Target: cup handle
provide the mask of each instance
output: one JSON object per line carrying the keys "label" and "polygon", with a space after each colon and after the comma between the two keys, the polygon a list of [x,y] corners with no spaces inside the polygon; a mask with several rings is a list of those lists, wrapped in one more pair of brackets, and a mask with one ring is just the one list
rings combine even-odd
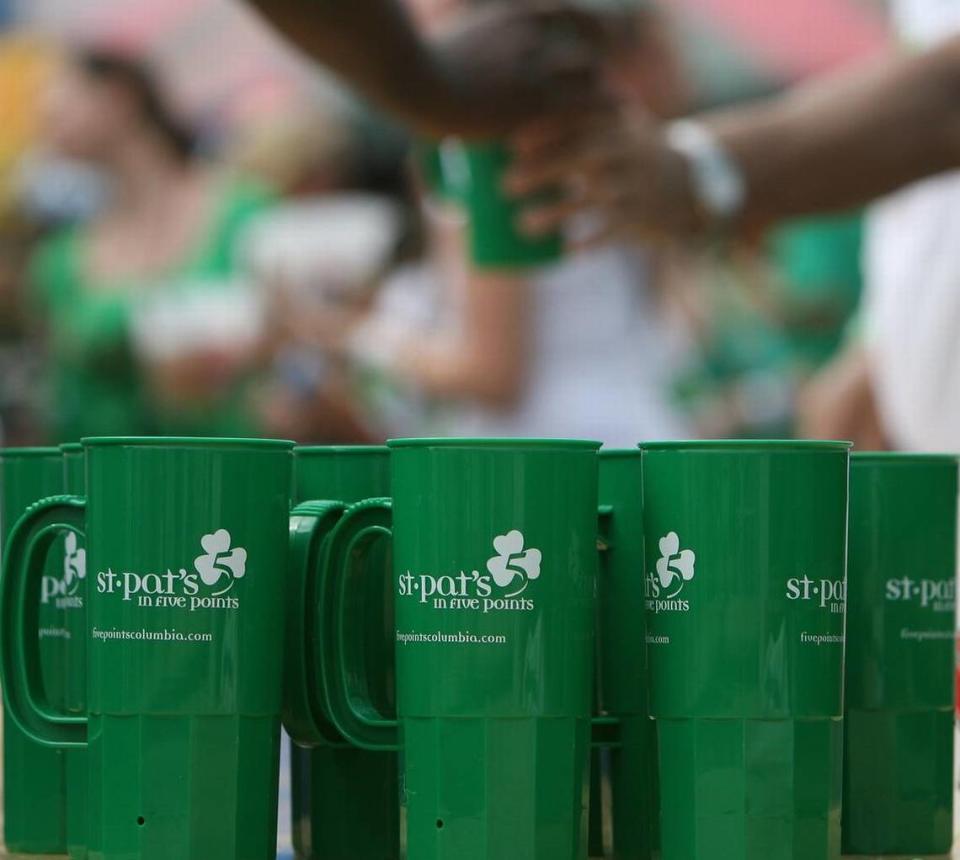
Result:
{"label": "cup handle", "polygon": [[86,504],[80,497],[56,496],[41,501],[31,506],[14,526],[8,537],[0,585],[0,676],[9,716],[25,734],[40,745],[57,748],[78,748],[86,745],[87,717],[58,714],[48,709],[42,684],[39,644],[39,607],[35,597],[39,592],[47,553],[56,537],[65,530],[84,536]]}
{"label": "cup handle", "polygon": [[352,580],[367,567],[361,563],[366,553],[376,539],[392,538],[392,502],[388,499],[371,499],[351,506],[333,530],[327,546],[324,581],[321,590],[318,612],[320,635],[315,641],[326,705],[333,723],[352,744],[363,749],[394,751],[400,749],[398,721],[383,718],[366,694],[365,669],[360,665],[350,665],[352,650],[346,647],[349,629],[346,613],[348,591]]}
{"label": "cup handle", "polygon": [[[616,716],[603,715],[594,717],[591,722],[592,746],[596,748],[616,748],[620,746],[619,720]],[[597,546],[599,558],[599,569],[601,577],[607,567],[603,562],[609,552],[614,551],[615,545],[612,536],[612,523],[614,516],[614,509],[612,505],[600,505],[598,512],[598,529]],[[599,630],[600,618],[600,610],[598,605],[596,617],[597,630]],[[596,671],[599,672],[599,660],[597,660]]]}
{"label": "cup handle", "polygon": [[347,508],[342,502],[314,501],[299,505],[293,510],[290,520],[290,533],[285,644],[283,715],[284,726],[294,742],[302,746],[344,746],[344,738],[328,718],[314,643],[319,634],[313,609],[318,603],[318,593],[321,586],[326,545],[331,532]]}

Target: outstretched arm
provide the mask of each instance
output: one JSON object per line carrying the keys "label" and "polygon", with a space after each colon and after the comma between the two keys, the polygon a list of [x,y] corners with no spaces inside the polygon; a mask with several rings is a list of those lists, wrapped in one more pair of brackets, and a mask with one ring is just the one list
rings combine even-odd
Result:
{"label": "outstretched arm", "polygon": [[747,187],[747,214],[764,219],[859,205],[909,183],[960,165],[960,37],[930,52],[880,63],[836,79],[803,88],[769,106],[718,114],[706,122],[744,171]]}
{"label": "outstretched arm", "polygon": [[397,0],[246,0],[279,31],[310,56],[332,69],[369,99],[427,135],[496,136],[514,128],[517,123],[539,113],[580,106],[592,98],[596,90],[595,62],[590,47],[605,35],[595,19],[559,2],[516,3],[509,0],[490,4],[470,15],[467,23],[442,44],[424,42]]}
{"label": "outstretched arm", "polygon": [[[900,56],[806,86],[778,99],[694,118],[716,141],[743,180],[744,197],[734,220],[744,228],[795,215],[849,207],[866,202],[913,181],[960,166],[960,37],[922,55]],[[532,232],[549,231],[579,209],[605,212],[610,233],[671,236],[695,234],[713,226],[697,188],[694,162],[671,142],[668,128],[627,112],[608,112],[580,129],[552,119],[529,128],[518,137],[519,162],[512,178],[512,190],[521,196],[575,178],[577,195],[528,215],[527,226]]]}
{"label": "outstretched arm", "polygon": [[309,56],[320,61],[369,96],[388,103],[401,102],[407,107],[409,102],[418,98],[424,83],[429,83],[434,75],[433,58],[414,30],[411,21],[394,0],[246,0],[284,36]]}

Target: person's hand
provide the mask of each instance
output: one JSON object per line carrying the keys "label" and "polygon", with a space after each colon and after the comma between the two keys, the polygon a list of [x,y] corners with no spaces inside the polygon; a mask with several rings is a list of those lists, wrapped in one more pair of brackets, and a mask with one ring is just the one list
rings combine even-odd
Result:
{"label": "person's hand", "polygon": [[580,244],[594,244],[614,239],[653,240],[701,233],[705,225],[694,199],[687,159],[667,145],[661,125],[645,115],[623,109],[609,109],[589,117],[545,118],[526,126],[513,137],[515,162],[506,179],[506,191],[517,198],[540,197],[546,201],[525,208],[519,227],[533,237],[551,234],[564,226],[573,216],[587,215],[596,225]]}
{"label": "person's hand", "polygon": [[514,131],[519,124],[537,116],[571,115],[596,107],[604,98],[601,66],[605,49],[613,37],[606,19],[587,13],[558,0],[519,3],[499,0],[460,18],[454,27],[432,42],[433,79],[440,85],[424,87],[421,111],[439,135],[454,134],[468,138],[495,138]]}
{"label": "person's hand", "polygon": [[800,399],[798,413],[800,434],[806,438],[847,440],[854,442],[859,450],[886,450],[890,445],[879,413],[872,381],[868,354],[858,343],[849,348],[808,384]]}

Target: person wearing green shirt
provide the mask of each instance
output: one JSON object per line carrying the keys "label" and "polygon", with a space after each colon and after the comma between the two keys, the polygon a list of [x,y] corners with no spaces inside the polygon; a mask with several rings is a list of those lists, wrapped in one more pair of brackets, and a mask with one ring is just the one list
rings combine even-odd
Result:
{"label": "person wearing green shirt", "polygon": [[159,386],[153,368],[146,367],[134,346],[133,317],[141,303],[174,286],[228,281],[233,272],[235,246],[244,226],[271,201],[264,190],[217,173],[195,157],[191,134],[167,106],[156,79],[136,60],[108,49],[80,52],[69,61],[51,86],[44,112],[47,142],[56,152],[92,165],[104,176],[109,193],[107,205],[92,221],[67,229],[42,243],[33,259],[31,305],[47,339],[51,437],[62,442],[94,435],[142,434],[247,435],[256,431],[246,407],[243,373],[225,373],[212,362],[193,361],[178,372],[176,385]]}

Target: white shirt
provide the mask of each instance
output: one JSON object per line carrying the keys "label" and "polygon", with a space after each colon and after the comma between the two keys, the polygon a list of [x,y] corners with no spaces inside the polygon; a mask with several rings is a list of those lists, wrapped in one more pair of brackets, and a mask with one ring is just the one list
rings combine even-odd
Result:
{"label": "white shirt", "polygon": [[612,447],[634,447],[643,440],[689,438],[690,429],[669,402],[667,391],[678,345],[671,342],[647,288],[649,274],[640,254],[626,250],[611,248],[575,255],[535,277],[529,288],[533,290],[534,318],[526,392],[518,406],[506,413],[467,404],[448,415],[447,432],[454,436],[580,438],[600,441]]}
{"label": "white shirt", "polygon": [[[867,287],[865,324],[868,348],[871,354],[880,409],[893,442],[900,448],[924,451],[960,449],[960,171],[913,185],[874,206],[869,216],[865,260]],[[960,31],[960,0],[895,0],[894,15],[904,37],[918,47],[928,46]]]}
{"label": "white shirt", "polygon": [[892,0],[892,14],[899,33],[907,42],[922,46],[929,46],[948,37],[960,29],[960,4],[955,0]]}

